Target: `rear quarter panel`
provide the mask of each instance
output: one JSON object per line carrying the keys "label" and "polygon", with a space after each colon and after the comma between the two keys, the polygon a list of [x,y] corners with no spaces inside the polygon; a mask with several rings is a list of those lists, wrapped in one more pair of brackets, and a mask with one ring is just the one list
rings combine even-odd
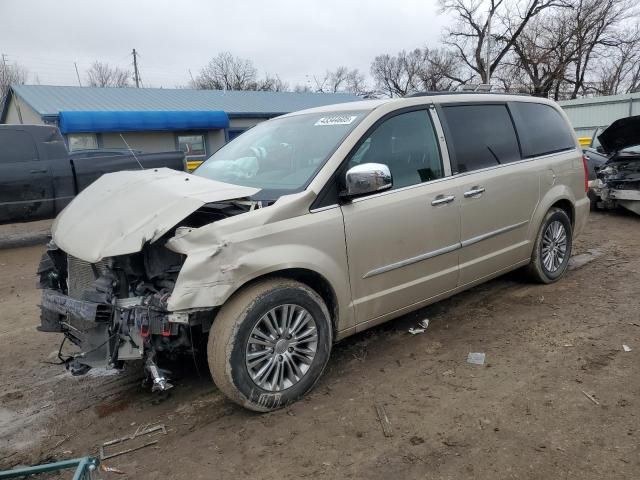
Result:
{"label": "rear quarter panel", "polygon": [[540,179],[541,199],[532,219],[531,228],[529,234],[532,246],[545,215],[553,205],[560,201],[565,200],[571,204],[573,209],[573,233],[575,238],[583,229],[587,219],[589,210],[589,200],[586,195],[584,184],[584,168],[582,162],[582,154],[580,150],[576,150],[547,156],[538,160],[541,164],[543,171]]}

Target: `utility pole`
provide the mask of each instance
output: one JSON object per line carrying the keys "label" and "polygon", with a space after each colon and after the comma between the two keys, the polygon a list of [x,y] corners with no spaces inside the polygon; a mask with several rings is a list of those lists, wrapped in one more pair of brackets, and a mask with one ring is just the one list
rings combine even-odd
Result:
{"label": "utility pole", "polygon": [[491,84],[491,66],[490,62],[491,34],[491,28],[492,12],[490,7],[487,23],[486,49],[486,84]]}
{"label": "utility pole", "polygon": [[75,69],[79,86],[81,87],[82,86],[78,70],[77,64],[78,63],[74,62]]}
{"label": "utility pole", "polygon": [[139,88],[140,80],[140,79],[137,62],[137,53],[135,49],[135,47],[132,52],[133,58],[134,74],[134,78],[136,86],[136,88]]}
{"label": "utility pole", "polygon": [[[2,105],[4,98],[8,93],[9,85],[7,85],[8,81],[7,80],[7,70],[6,55],[3,53],[1,54],[3,67],[2,70],[2,77],[0,80],[0,105]],[[5,92],[4,90],[6,86],[7,90]]]}
{"label": "utility pole", "polygon": [[3,53],[1,56],[2,56],[3,69],[2,70],[2,81],[1,85],[4,86],[6,82],[7,69],[6,58],[6,54]]}

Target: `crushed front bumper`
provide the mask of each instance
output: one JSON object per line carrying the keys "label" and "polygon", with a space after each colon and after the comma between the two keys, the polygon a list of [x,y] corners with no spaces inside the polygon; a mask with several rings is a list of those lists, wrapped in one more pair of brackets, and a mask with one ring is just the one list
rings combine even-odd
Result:
{"label": "crushed front bumper", "polygon": [[118,361],[142,359],[145,353],[145,341],[153,335],[164,337],[171,337],[178,334],[179,323],[169,321],[170,313],[142,304],[142,298],[134,298],[117,300],[115,305],[94,302],[72,298],[56,290],[44,289],[42,293],[41,308],[55,315],[43,315],[40,331],[63,332],[68,339],[80,348],[80,352],[73,357],[80,363],[90,367],[114,366]]}
{"label": "crushed front bumper", "polygon": [[87,322],[109,322],[113,314],[113,309],[111,305],[103,304],[75,299],[54,290],[46,289],[42,292],[41,308],[57,313],[61,315],[74,317]]}

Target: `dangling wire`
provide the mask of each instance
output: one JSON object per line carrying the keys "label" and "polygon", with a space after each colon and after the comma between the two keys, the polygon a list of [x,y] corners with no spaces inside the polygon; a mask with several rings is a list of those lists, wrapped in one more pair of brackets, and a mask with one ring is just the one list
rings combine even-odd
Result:
{"label": "dangling wire", "polygon": [[191,325],[187,325],[189,331],[191,346],[192,356],[197,374],[199,378],[202,378],[197,361],[195,353],[192,332],[192,327]]}

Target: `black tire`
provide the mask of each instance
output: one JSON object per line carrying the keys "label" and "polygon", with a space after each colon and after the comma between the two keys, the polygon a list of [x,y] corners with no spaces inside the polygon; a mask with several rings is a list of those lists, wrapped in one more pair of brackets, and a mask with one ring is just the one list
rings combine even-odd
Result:
{"label": "black tire", "polygon": [[[329,359],[333,338],[331,318],[325,303],[317,293],[306,285],[292,280],[280,278],[271,278],[252,284],[233,295],[223,306],[216,316],[209,336],[208,347],[208,362],[214,382],[223,393],[233,401],[248,409],[261,412],[276,410],[296,401],[309,391],[319,379]],[[248,342],[254,328],[266,313],[281,305],[297,305],[306,310],[313,318],[317,332],[317,343],[315,355],[306,372],[296,383],[281,391],[266,390],[258,386],[251,377],[246,361]]]}
{"label": "black tire", "polygon": [[[549,284],[557,281],[566,273],[572,249],[572,229],[571,222],[565,211],[557,207],[553,207],[548,211],[543,220],[536,238],[532,255],[531,261],[526,268],[529,276],[533,280],[539,283]],[[551,270],[545,266],[543,259],[543,242],[545,233],[550,225],[556,221],[561,223],[564,228],[566,236],[566,247],[565,254],[562,261],[555,270]]]}

